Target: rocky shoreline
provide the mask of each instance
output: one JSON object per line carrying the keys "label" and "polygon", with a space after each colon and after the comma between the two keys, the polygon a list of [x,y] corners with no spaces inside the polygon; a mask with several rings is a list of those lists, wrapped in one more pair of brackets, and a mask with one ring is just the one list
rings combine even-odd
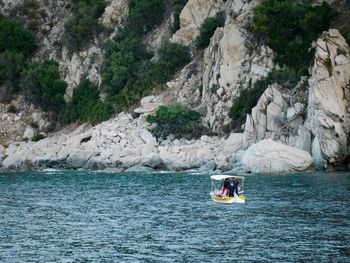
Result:
{"label": "rocky shoreline", "polygon": [[[35,135],[48,133],[51,125],[49,117],[19,96],[9,104],[0,104],[0,171],[41,170],[49,168],[60,169],[110,170],[119,171],[184,171],[194,169],[205,172],[213,171],[235,173],[292,173],[311,169],[330,170],[340,168],[350,169],[350,51],[347,42],[337,29],[330,29],[322,34],[313,44],[316,56],[307,76],[303,76],[295,87],[287,88],[277,84],[269,85],[247,117],[241,133],[232,133],[221,136],[211,136],[205,135],[193,140],[169,138],[161,143],[149,132],[149,125],[145,120],[147,115],[152,113],[160,106],[176,101],[199,111],[203,118],[203,124],[215,133],[222,134],[232,121],[229,114],[233,102],[239,98],[241,92],[279,67],[274,62],[274,53],[268,46],[256,44],[247,28],[254,8],[260,1],[237,0],[233,1],[205,1],[189,0],[180,16],[180,29],[173,34],[170,29],[170,17],[147,36],[146,44],[152,50],[161,44],[161,39],[169,39],[174,42],[192,45],[199,33],[201,25],[205,19],[223,10],[227,17],[224,26],[216,29],[208,47],[200,53],[171,80],[160,94],[143,98],[132,114],[123,112],[109,120],[93,127],[87,124],[72,128],[67,127],[37,142],[30,141]],[[48,11],[47,17],[41,26],[50,28],[48,35],[36,35],[42,44],[34,59],[49,58],[59,63],[62,77],[69,84],[65,97],[70,98],[74,88],[84,75],[96,84],[101,84],[102,44],[115,35],[127,13],[128,0],[110,0],[100,21],[106,28],[114,29],[110,36],[100,36],[86,50],[69,55],[65,47],[55,48],[63,31],[64,18],[70,14],[69,0],[43,2]],[[13,7],[22,1],[4,1],[2,14],[9,14]]]}
{"label": "rocky shoreline", "polygon": [[[25,142],[13,143],[6,149],[0,149],[0,156],[3,171],[34,170],[41,170],[49,168],[60,169],[112,170],[117,171],[140,172],[149,172],[158,170],[165,171],[183,171],[196,169],[200,172],[213,172],[211,171],[238,173],[255,172],[271,172],[278,173],[302,171],[311,167],[313,161],[309,153],[304,151],[269,140],[265,140],[246,151],[242,151],[243,139],[243,133],[232,133],[227,138],[215,136],[210,137],[205,135],[196,140],[176,139],[163,141],[159,143],[148,130],[148,126],[143,115],[134,120],[130,114],[122,113],[113,119],[93,127],[86,125],[82,125],[70,132],[62,131],[37,142]],[[277,153],[277,157],[266,155],[271,151]]]}

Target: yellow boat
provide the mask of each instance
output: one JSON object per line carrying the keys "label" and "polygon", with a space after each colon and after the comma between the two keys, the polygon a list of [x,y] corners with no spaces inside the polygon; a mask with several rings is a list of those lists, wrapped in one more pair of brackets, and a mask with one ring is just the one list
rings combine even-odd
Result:
{"label": "yellow boat", "polygon": [[[213,201],[220,203],[244,203],[246,202],[246,198],[243,194],[244,192],[243,187],[245,178],[242,176],[222,175],[212,175],[211,177],[212,185],[210,195]],[[222,188],[223,184],[226,179],[231,179],[234,178],[238,181],[238,191],[239,195],[237,197],[236,193],[233,197],[231,197],[225,195],[221,196]],[[221,186],[218,190],[217,186],[219,185]]]}

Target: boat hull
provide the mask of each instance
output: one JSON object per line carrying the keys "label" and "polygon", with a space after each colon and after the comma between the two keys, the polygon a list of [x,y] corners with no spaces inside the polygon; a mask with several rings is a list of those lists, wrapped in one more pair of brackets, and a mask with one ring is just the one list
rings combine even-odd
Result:
{"label": "boat hull", "polygon": [[220,203],[226,203],[230,204],[231,203],[245,203],[246,201],[246,197],[242,195],[233,197],[222,197],[214,194],[210,194],[211,197],[213,201]]}

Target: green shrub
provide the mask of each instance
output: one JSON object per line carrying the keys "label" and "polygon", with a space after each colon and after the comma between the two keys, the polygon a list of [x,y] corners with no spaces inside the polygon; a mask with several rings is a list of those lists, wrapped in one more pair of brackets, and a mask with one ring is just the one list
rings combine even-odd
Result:
{"label": "green shrub", "polygon": [[14,105],[10,105],[7,111],[8,113],[17,114],[18,110]]}
{"label": "green shrub", "polygon": [[174,20],[172,27],[172,32],[175,33],[180,27],[180,16],[181,12],[188,1],[189,0],[175,0],[172,7]]}
{"label": "green shrub", "polygon": [[25,59],[23,53],[22,53],[15,51],[10,51],[6,50],[5,52],[1,53],[0,54],[0,84],[7,80],[11,81],[13,86],[13,90],[16,90],[17,82],[19,78],[21,72],[25,66]]}
{"label": "green shrub", "polygon": [[108,47],[105,56],[105,62],[103,66],[102,75],[102,79],[107,92],[111,96],[118,94],[126,85],[131,79],[135,79],[138,72],[138,67],[142,60],[149,57],[144,46],[139,38],[134,38],[128,37],[118,42],[111,42]]}
{"label": "green shrub", "polygon": [[52,61],[45,61],[41,63],[32,63],[22,72],[19,83],[21,90],[29,101],[47,111],[57,113],[64,108],[65,104],[63,97],[67,86],[66,82],[60,79],[58,68],[58,64]]}
{"label": "green shrub", "polygon": [[278,0],[266,0],[254,9],[254,14],[252,26],[252,31],[266,39],[267,44],[276,52],[275,62],[285,67],[281,70],[270,72],[266,78],[256,82],[254,86],[242,91],[240,97],[233,103],[229,114],[232,119],[234,126],[240,126],[245,120],[246,116],[256,104],[262,94],[269,85],[273,83],[277,83],[287,88],[294,88],[302,75],[308,75],[307,69],[311,64],[314,54],[310,50],[312,41],[316,40],[320,33],[328,28],[330,24],[331,14],[331,9],[329,5],[324,2],[320,5],[315,5],[310,1]]}
{"label": "green shrub", "polygon": [[166,81],[180,68],[186,64],[190,62],[191,58],[189,47],[183,45],[178,43],[172,43],[168,41],[163,43],[158,52],[159,56],[157,64],[158,64],[162,72],[162,76],[160,76],[160,80]]}
{"label": "green shrub", "polygon": [[293,68],[298,69],[302,66],[306,66],[310,65],[314,53],[310,51],[311,44],[319,35],[323,31],[328,29],[331,21],[331,8],[325,1],[320,5],[315,5],[310,1],[278,0],[265,0],[262,4],[255,8],[252,27],[253,32],[266,36],[267,44],[277,53],[276,62],[282,65],[286,65]]}
{"label": "green shrub", "polygon": [[15,21],[0,15],[0,53],[7,51],[15,52],[18,53],[22,53],[27,58],[36,48],[35,38],[31,32],[25,30],[23,26],[19,23]]}
{"label": "green shrub", "polygon": [[160,87],[181,67],[190,61],[190,55],[189,48],[175,43],[164,42],[159,50],[156,63],[151,61],[153,55],[147,52],[142,39],[145,34],[162,20],[162,16],[165,9],[163,0],[153,0],[149,1],[143,0],[133,0],[129,2],[129,15],[124,30],[112,41],[107,46],[104,56],[105,58],[102,69],[102,73],[103,87],[109,96],[108,101],[113,104],[114,108],[118,111],[125,110],[131,106],[139,102],[142,97],[148,95],[156,88]]}
{"label": "green shrub", "polygon": [[223,26],[225,22],[225,18],[224,13],[220,12],[215,15],[217,16],[207,18],[203,23],[200,29],[200,33],[198,37],[196,38],[195,43],[198,48],[204,48],[208,46],[210,42],[210,39],[213,35],[217,27],[221,27]]}
{"label": "green shrub", "polygon": [[42,134],[38,133],[40,134],[38,134],[32,137],[34,138],[30,139],[35,142],[37,142],[41,140],[46,138],[46,136]]}
{"label": "green shrub", "polygon": [[61,118],[61,122],[65,124],[77,122],[81,123],[85,122],[89,122],[94,125],[98,123],[106,120],[110,117],[113,112],[110,105],[101,101],[99,97],[99,92],[95,84],[92,83],[88,80],[83,80],[73,91],[73,96],[71,102],[68,104],[65,112]]}
{"label": "green shrub", "polygon": [[129,0],[129,13],[128,18],[126,24],[126,31],[129,31],[129,34],[141,35],[151,30],[154,26],[159,24],[163,19],[163,14],[165,11],[165,0]]}
{"label": "green shrub", "polygon": [[103,0],[98,0],[92,1],[86,0],[82,0],[78,2],[77,1],[75,13],[65,22],[64,27],[65,31],[64,32],[63,39],[66,45],[70,51],[74,51],[83,49],[90,43],[94,36],[101,28],[98,23],[98,18],[100,17],[104,10],[105,5]]}
{"label": "green shrub", "polygon": [[158,125],[150,131],[160,140],[165,139],[168,135],[172,134],[176,137],[179,138],[184,136],[189,137],[199,137],[204,129],[201,123],[201,116],[199,112],[190,109],[178,103],[174,103],[167,106],[160,106],[154,115],[147,115],[147,122],[151,123],[155,123]]}

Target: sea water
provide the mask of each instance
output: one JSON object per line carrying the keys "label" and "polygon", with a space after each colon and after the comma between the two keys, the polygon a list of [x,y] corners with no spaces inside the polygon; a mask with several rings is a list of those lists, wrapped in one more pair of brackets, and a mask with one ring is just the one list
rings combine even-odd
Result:
{"label": "sea water", "polygon": [[245,187],[247,199],[246,204],[221,204],[213,202],[210,198],[210,176],[206,174],[165,173],[159,174],[119,174],[90,172],[53,171],[49,172],[27,172],[12,174],[0,174],[0,262],[350,262],[350,172],[345,172],[280,175],[246,175]]}

